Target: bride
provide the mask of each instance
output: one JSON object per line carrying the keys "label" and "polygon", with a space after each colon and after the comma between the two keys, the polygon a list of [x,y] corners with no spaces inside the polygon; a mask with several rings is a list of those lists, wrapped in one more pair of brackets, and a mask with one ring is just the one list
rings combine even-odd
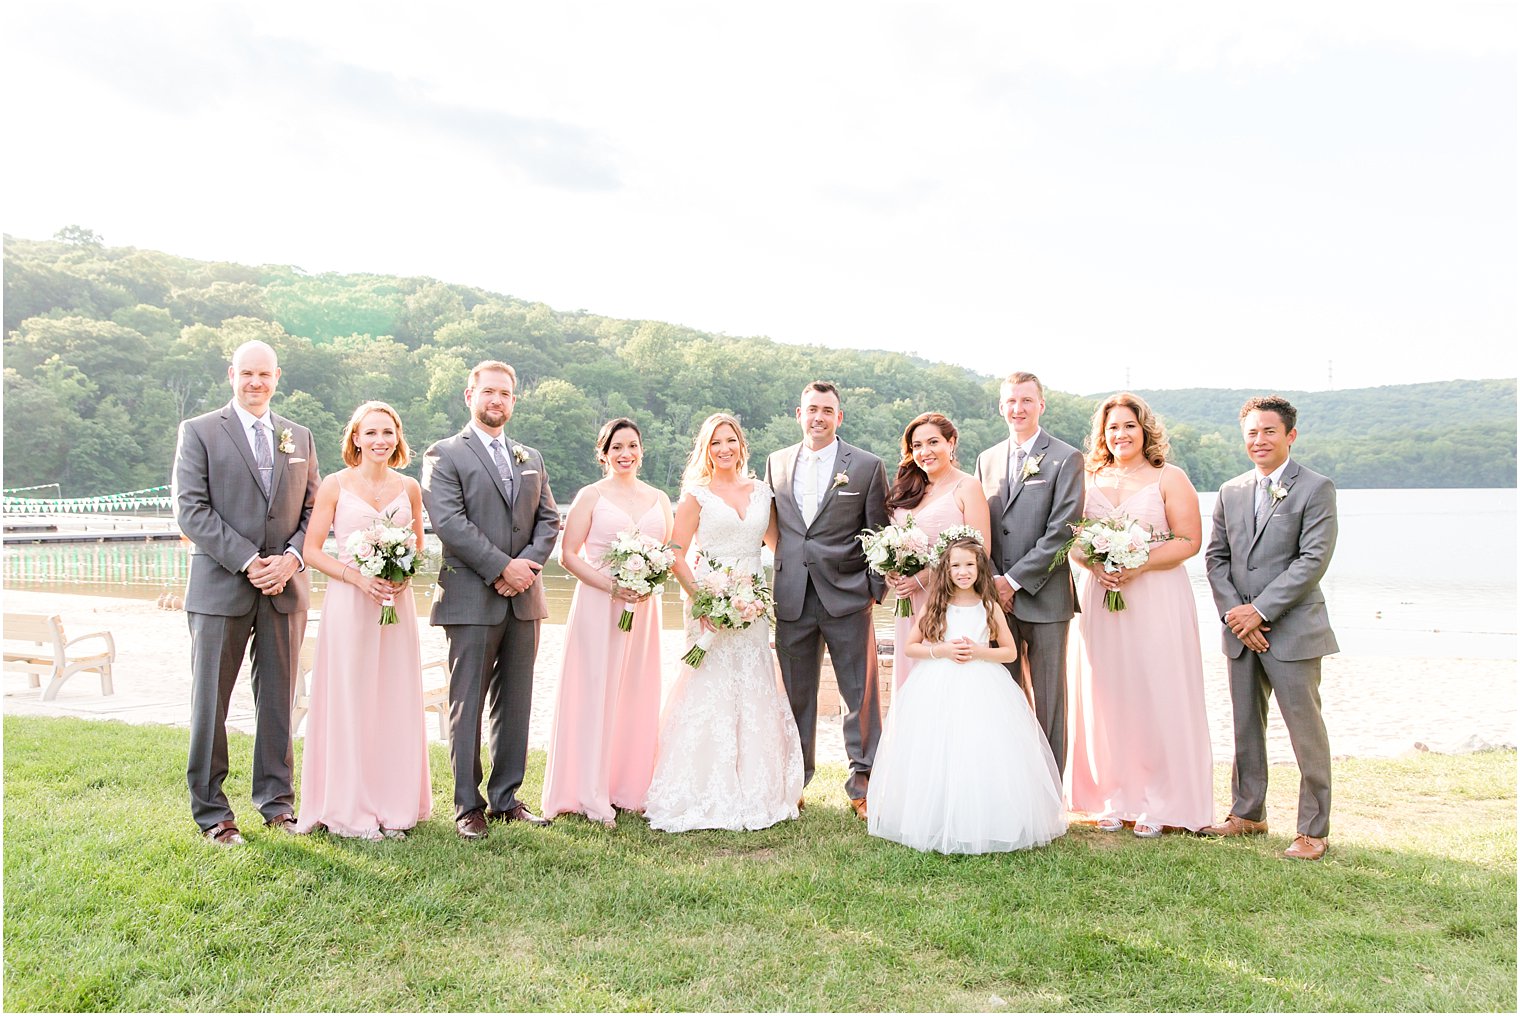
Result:
{"label": "bride", "polygon": [[[757,830],[797,816],[803,788],[803,769],[799,735],[792,712],[779,687],[766,623],[757,622],[742,630],[720,630],[698,669],[684,666],[666,705],[660,728],[658,754],[645,812],[651,828],[669,832],[703,829]],[[738,420],[719,412],[704,420],[683,477],[683,493],[675,509],[673,542],[687,552],[695,548],[719,563],[760,572],[762,542],[774,546],[770,487],[747,473],[748,447]],[[673,571],[689,598],[695,594],[698,580],[685,556],[678,558]],[[688,620],[688,636],[693,639],[711,625],[703,618],[700,627]]]}

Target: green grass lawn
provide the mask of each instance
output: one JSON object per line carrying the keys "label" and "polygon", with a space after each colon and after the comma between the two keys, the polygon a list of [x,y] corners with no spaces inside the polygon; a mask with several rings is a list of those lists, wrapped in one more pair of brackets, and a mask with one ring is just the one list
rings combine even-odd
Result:
{"label": "green grass lawn", "polygon": [[[942,858],[871,838],[847,810],[837,769],[820,771],[801,820],[757,833],[656,834],[636,817],[620,816],[616,831],[568,817],[546,830],[493,826],[487,841],[464,844],[452,831],[445,752],[434,746],[435,816],[402,842],[371,843],[264,831],[248,798],[249,737],[233,737],[229,796],[245,821],[246,848],[222,851],[200,841],[190,818],[183,777],[186,730],[83,721],[4,718],[4,1007],[9,1010],[1000,1010],[1514,1010],[1516,1002],[1515,753],[1338,762],[1331,854],[1319,864],[1280,860],[1292,829],[1297,772],[1274,771],[1270,837],[1222,842],[1172,835],[1155,842],[1078,827],[1048,848],[1010,855]],[[525,798],[536,803],[544,758],[532,756]],[[1228,772],[1218,769],[1216,795],[1223,815]]]}

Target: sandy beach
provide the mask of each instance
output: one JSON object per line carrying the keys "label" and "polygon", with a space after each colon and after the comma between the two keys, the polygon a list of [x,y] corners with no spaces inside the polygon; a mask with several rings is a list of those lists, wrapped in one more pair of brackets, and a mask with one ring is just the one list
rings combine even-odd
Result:
{"label": "sandy beach", "polygon": [[[1394,756],[1423,749],[1451,753],[1516,743],[1516,665],[1514,660],[1400,658],[1344,655],[1326,659],[1322,687],[1323,708],[1336,756]],[[4,707],[6,714],[59,716],[187,726],[189,717],[189,639],[184,612],[159,609],[153,602],[96,596],[5,590],[5,611],[59,613],[70,636],[108,629],[116,641],[115,694],[102,697],[98,680],[89,674],[72,677],[53,702],[44,702],[22,675],[6,673]],[[553,715],[565,630],[563,625],[544,625],[537,667],[529,744],[544,749]],[[1223,659],[1210,632],[1203,640],[1206,698],[1215,760],[1227,763],[1232,754],[1231,716]],[[820,765],[845,762],[839,718],[821,717],[817,752]],[[240,680],[233,696],[228,725],[252,733],[253,705],[247,680]],[[1273,762],[1293,762],[1291,747],[1274,705],[1269,723],[1269,751]],[[663,640],[666,692],[676,678],[678,656],[686,648],[680,631],[666,631]],[[424,660],[445,656],[443,632],[420,622]],[[437,738],[436,723],[429,722],[430,733]]]}

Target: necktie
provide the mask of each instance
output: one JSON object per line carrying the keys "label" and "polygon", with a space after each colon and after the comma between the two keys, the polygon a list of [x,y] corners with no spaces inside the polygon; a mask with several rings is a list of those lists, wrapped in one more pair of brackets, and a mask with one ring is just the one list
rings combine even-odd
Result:
{"label": "necktie", "polygon": [[1259,531],[1264,524],[1272,508],[1273,500],[1270,490],[1271,482],[1270,477],[1262,477],[1259,481],[1258,503],[1255,512],[1253,533]]}
{"label": "necktie", "polygon": [[1020,446],[1016,453],[1012,470],[1011,483],[1016,484],[1021,483],[1023,479],[1023,469],[1027,454],[1026,450]]}
{"label": "necktie", "polygon": [[818,500],[817,456],[813,452],[803,451],[800,460],[802,472],[802,514],[805,526],[810,526],[817,514]]}
{"label": "necktie", "polygon": [[515,497],[513,472],[504,455],[500,439],[494,439],[489,443],[490,451],[506,490],[509,503],[513,502]]}
{"label": "necktie", "polygon": [[266,497],[270,495],[272,481],[273,467],[273,457],[266,425],[261,419],[254,422],[255,448],[255,462],[258,469],[260,483]]}

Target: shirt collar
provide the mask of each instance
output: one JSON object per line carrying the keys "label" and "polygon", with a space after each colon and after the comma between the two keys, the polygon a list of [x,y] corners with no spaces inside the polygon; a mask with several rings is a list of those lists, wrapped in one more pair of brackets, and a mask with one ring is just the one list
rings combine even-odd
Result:
{"label": "shirt collar", "polygon": [[471,429],[482,443],[488,450],[493,439],[499,441],[504,453],[510,449],[511,445],[504,432],[496,438],[480,428],[473,420],[469,425]]}
{"label": "shirt collar", "polygon": [[[1285,461],[1271,473],[1266,478],[1270,480],[1270,485],[1274,486],[1278,485],[1286,469],[1291,461],[1291,458],[1283,460]],[[1256,481],[1259,487],[1262,476],[1258,470]]]}
{"label": "shirt collar", "polygon": [[836,456],[839,442],[837,437],[824,447],[816,451],[809,450],[804,443],[799,457],[804,459],[808,456],[813,456],[817,462],[830,461]]}
{"label": "shirt collar", "polygon": [[1014,453],[1021,449],[1027,454],[1031,452],[1041,436],[1042,432],[1041,428],[1037,427],[1036,431],[1026,442],[1018,443],[1015,435],[1010,429],[1010,444],[1011,452]]}
{"label": "shirt collar", "polygon": [[251,431],[255,422],[261,420],[273,430],[272,415],[267,409],[263,417],[256,417],[234,400],[230,403],[234,411],[238,416],[245,431]]}

